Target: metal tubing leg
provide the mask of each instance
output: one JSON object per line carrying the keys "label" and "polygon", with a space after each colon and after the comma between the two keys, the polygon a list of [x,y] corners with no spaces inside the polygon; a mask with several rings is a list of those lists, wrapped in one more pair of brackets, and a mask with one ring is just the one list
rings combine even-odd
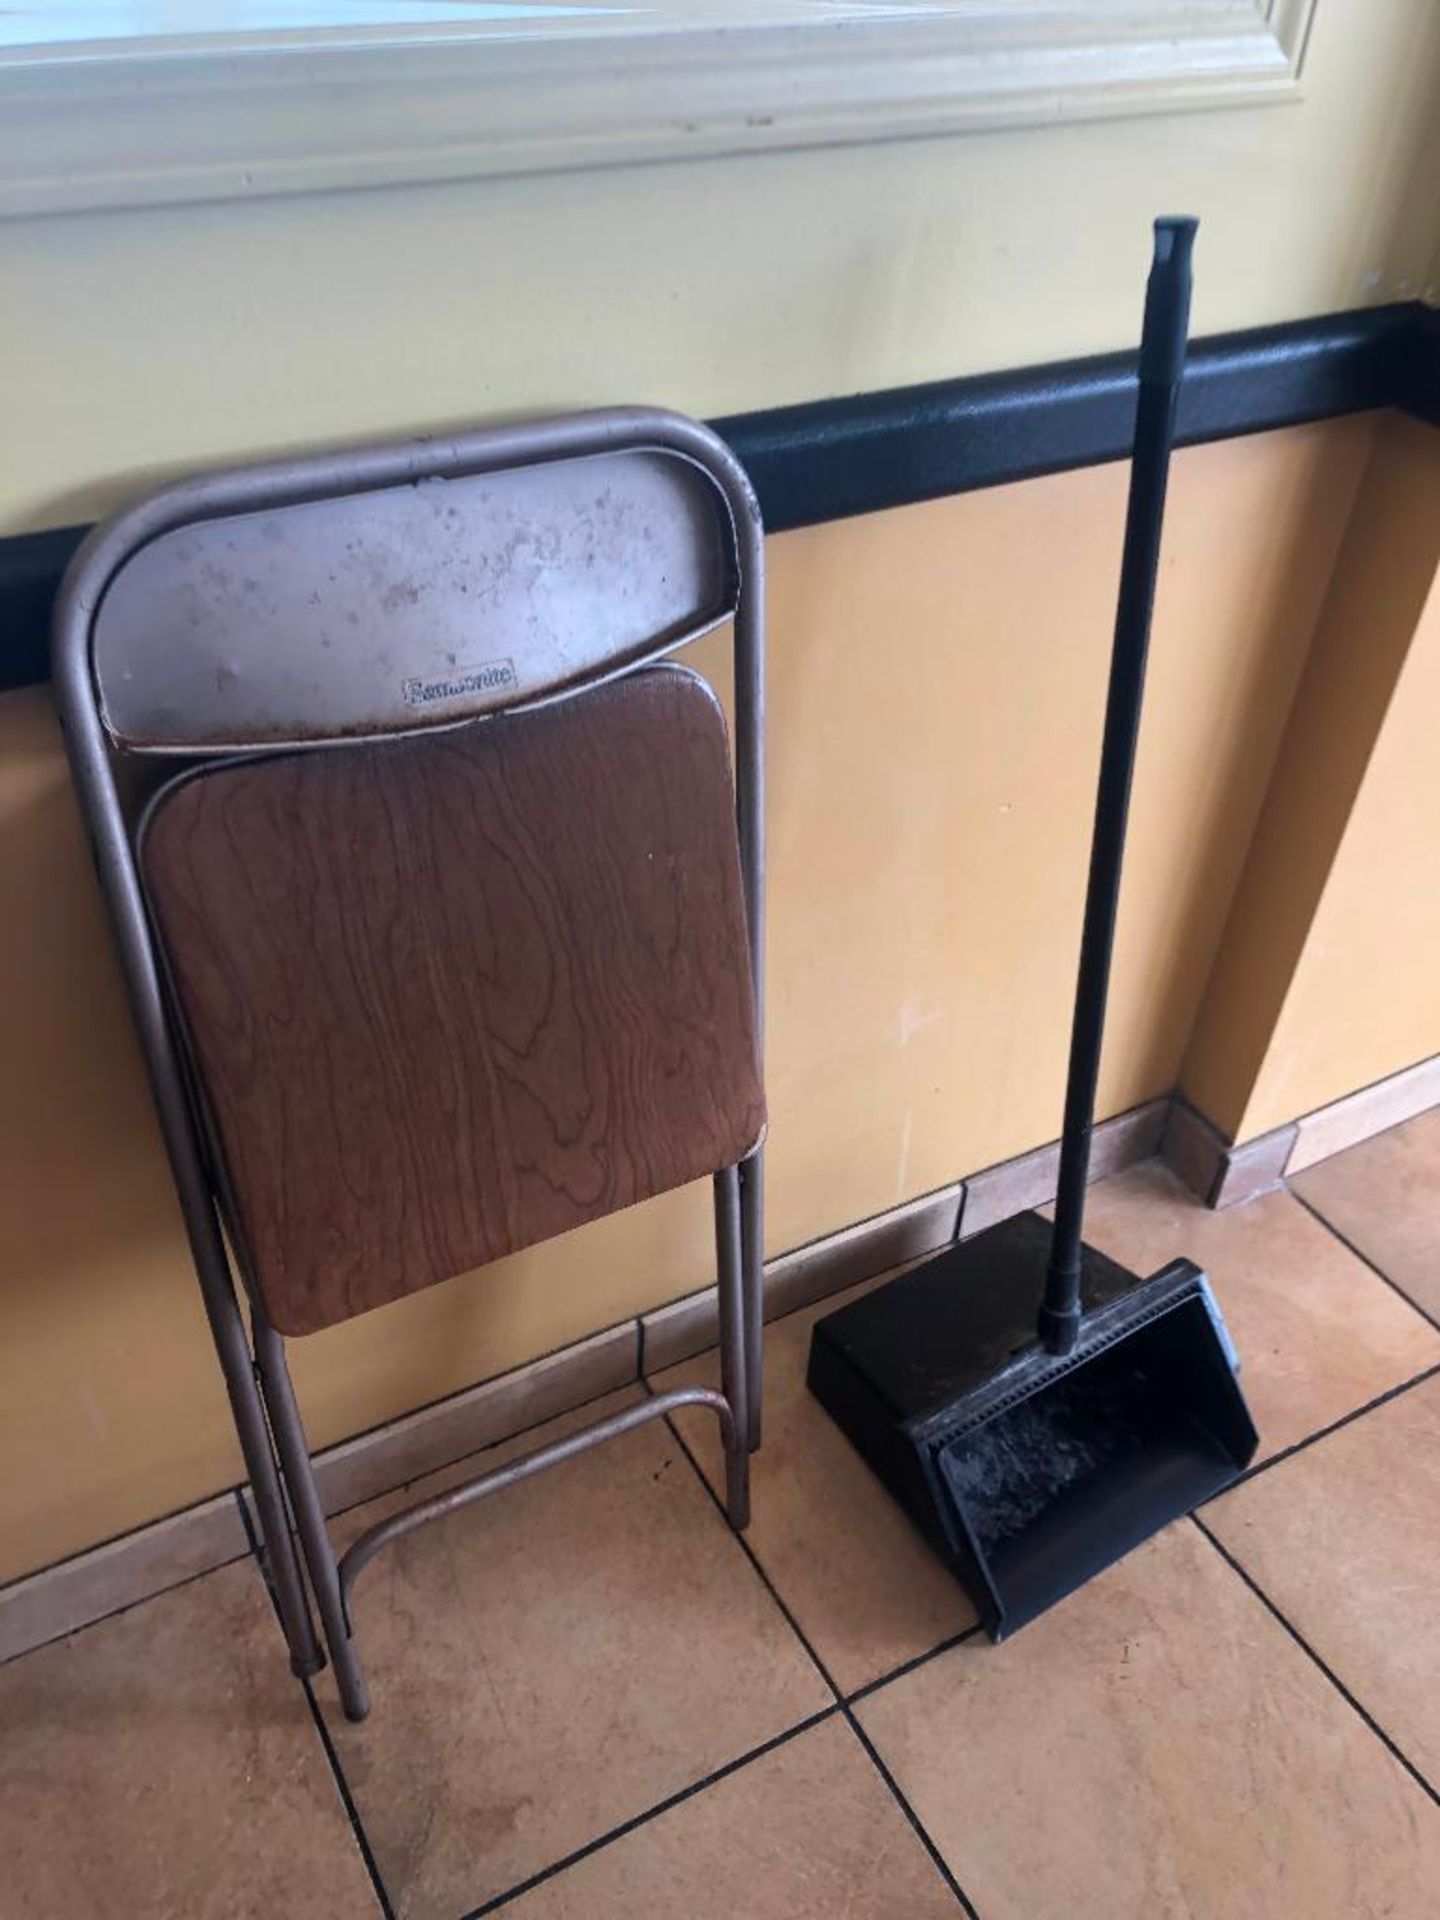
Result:
{"label": "metal tubing leg", "polygon": [[748,1366],[742,1236],[742,1190],[739,1169],[731,1167],[714,1175],[714,1192],[722,1391],[731,1410],[730,1429],[725,1438],[726,1466],[726,1508],[731,1524],[738,1532],[749,1524]]}
{"label": "metal tubing leg", "polygon": [[[267,1572],[290,1655],[292,1670],[299,1679],[312,1677],[323,1669],[326,1660],[317,1639],[276,1470],[267,1440],[261,1458],[253,1460],[249,1447],[245,1448],[242,1444]],[[256,1417],[264,1422],[257,1400]],[[237,1410],[236,1427],[241,1425]]]}
{"label": "metal tubing leg", "polygon": [[282,1337],[257,1312],[254,1323],[255,1348],[263,1393],[321,1620],[343,1710],[351,1721],[363,1721],[370,1709],[369,1693],[351,1634],[341,1592],[337,1566],[285,1358]]}
{"label": "metal tubing leg", "polygon": [[741,1272],[744,1307],[745,1383],[744,1424],[749,1451],[756,1452],[761,1445],[761,1414],[763,1391],[764,1274],[763,1269],[763,1154],[758,1152],[739,1166]]}
{"label": "metal tubing leg", "polygon": [[294,1672],[301,1678],[316,1674],[325,1666],[300,1572],[252,1361],[233,1288],[205,1258],[205,1241],[192,1237],[205,1307],[225,1383],[257,1515],[268,1572]]}

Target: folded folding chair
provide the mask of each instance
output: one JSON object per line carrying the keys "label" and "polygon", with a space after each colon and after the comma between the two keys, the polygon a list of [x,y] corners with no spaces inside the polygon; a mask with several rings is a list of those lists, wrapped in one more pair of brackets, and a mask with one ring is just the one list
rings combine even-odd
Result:
{"label": "folded folding chair", "polygon": [[[356,1575],[381,1547],[416,1527],[683,1404],[713,1407],[723,1430],[730,1521],[747,1524],[749,1452],[758,1444],[761,1364],[762,538],[756,501],[734,457],[704,428],[671,414],[630,409],[251,467],[166,488],[97,529],[72,564],[56,614],[55,677],[77,787],[111,914],[199,1280],[231,1402],[293,1667],[304,1676],[323,1665],[287,1514],[288,1503],[346,1714],[369,1710],[348,1607]],[[713,1175],[723,1386],[670,1390],[385,1519],[335,1556],[287,1366],[284,1344],[704,1175]],[[706,683],[664,656],[733,620],[736,755],[733,779],[723,716]]]}

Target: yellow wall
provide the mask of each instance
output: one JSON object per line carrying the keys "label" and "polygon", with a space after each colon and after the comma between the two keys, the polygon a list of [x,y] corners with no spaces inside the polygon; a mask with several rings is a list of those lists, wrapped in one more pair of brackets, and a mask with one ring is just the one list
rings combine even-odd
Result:
{"label": "yellow wall", "polygon": [[1202,215],[1195,322],[1202,333],[1409,296],[1422,291],[1434,248],[1435,100],[1440,10],[1431,0],[1321,0],[1307,57],[1304,102],[684,165],[0,224],[1,532],[91,519],[154,474],[250,453],[523,410],[644,400],[705,416],[1036,361],[1132,343],[1150,219],[1161,210]]}
{"label": "yellow wall", "polygon": [[1182,1082],[1191,1100],[1230,1137],[1244,1141],[1440,1050],[1440,763],[1435,752],[1440,693],[1440,432],[1397,417],[1383,422],[1334,572],[1215,969],[1185,1062]]}
{"label": "yellow wall", "polygon": [[[781,1250],[1055,1136],[1126,474],[1114,465],[771,539],[770,1248]],[[0,1053],[10,1064],[0,1084],[0,1448],[28,1468],[0,1482],[0,1571],[16,1572],[203,1495],[239,1476],[235,1453],[76,818],[47,692],[0,697]],[[1101,1106],[1115,1112],[1172,1086],[1374,426],[1361,418],[1193,450],[1177,459]],[[694,1189],[293,1346],[299,1390],[317,1443],[356,1431],[708,1280],[708,1194]]]}

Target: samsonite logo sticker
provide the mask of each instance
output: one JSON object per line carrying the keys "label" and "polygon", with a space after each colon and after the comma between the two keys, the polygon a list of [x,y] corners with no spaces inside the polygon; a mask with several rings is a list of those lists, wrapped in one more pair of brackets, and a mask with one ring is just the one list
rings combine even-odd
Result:
{"label": "samsonite logo sticker", "polygon": [[407,706],[426,707],[467,698],[518,689],[518,678],[513,661],[509,658],[455,669],[449,674],[437,677],[411,677],[402,681],[402,693]]}

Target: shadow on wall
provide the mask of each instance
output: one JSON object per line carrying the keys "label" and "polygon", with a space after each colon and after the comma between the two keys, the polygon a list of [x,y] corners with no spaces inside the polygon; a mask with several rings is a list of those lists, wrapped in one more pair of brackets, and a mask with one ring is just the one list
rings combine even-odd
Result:
{"label": "shadow on wall", "polygon": [[[1171,745],[1156,726],[1144,729],[1117,967],[1135,1004],[1152,1008],[1140,1074],[1156,1091],[1175,1087],[1219,950],[1343,540],[1375,441],[1376,419],[1363,417],[1297,433],[1295,459],[1283,467],[1259,459],[1247,472],[1214,448],[1196,448],[1176,458],[1171,484],[1171,524],[1206,525],[1210,537],[1171,542],[1162,564],[1146,708],[1189,713],[1189,733],[1183,748],[1194,760],[1189,796],[1176,789]],[[1171,902],[1165,937],[1143,945],[1126,938],[1125,915],[1144,890],[1161,912]],[[1247,565],[1216,566],[1215,554],[1244,545]],[[1218,662],[1214,641],[1219,632],[1230,642]]]}

